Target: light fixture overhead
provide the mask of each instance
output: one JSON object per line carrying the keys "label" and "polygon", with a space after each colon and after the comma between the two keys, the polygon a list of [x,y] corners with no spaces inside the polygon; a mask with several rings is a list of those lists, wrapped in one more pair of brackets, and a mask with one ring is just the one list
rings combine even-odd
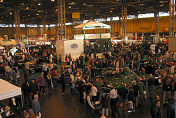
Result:
{"label": "light fixture overhead", "polygon": [[38,3],[39,7],[41,4],[42,3]]}
{"label": "light fixture overhead", "polygon": [[10,15],[12,15],[12,12],[10,12]]}
{"label": "light fixture overhead", "polygon": [[27,11],[29,8],[30,7],[26,7]]}
{"label": "light fixture overhead", "polygon": [[51,0],[53,2],[56,0]]}
{"label": "light fixture overhead", "polygon": [[40,14],[35,14],[38,16]]}
{"label": "light fixture overhead", "polygon": [[0,2],[3,2],[3,0],[0,0]]}

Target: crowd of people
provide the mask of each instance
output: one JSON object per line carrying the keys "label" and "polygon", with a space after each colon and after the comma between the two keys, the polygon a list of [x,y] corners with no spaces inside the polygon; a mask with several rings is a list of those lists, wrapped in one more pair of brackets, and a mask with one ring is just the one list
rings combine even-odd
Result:
{"label": "crowd of people", "polygon": [[[151,113],[152,118],[161,118],[162,114],[160,108],[161,102],[167,109],[167,118],[175,118],[175,111],[176,92],[175,94],[176,86],[176,76],[174,68],[174,65],[167,65],[168,57],[173,57],[174,55],[167,53],[164,47],[160,55],[155,61],[159,66],[155,69],[155,73],[146,74],[145,70],[146,68],[141,65],[141,60],[151,61],[154,56],[151,49],[144,45],[131,44],[121,43],[117,43],[112,48],[111,53],[105,52],[103,58],[99,58],[95,53],[82,55],[75,59],[72,58],[71,54],[66,55],[64,60],[60,55],[57,57],[54,51],[50,49],[42,49],[38,50],[36,49],[30,50],[29,54],[24,56],[25,58],[25,65],[23,69],[24,77],[24,82],[21,87],[23,92],[24,100],[24,106],[30,109],[27,113],[27,111],[24,112],[24,117],[28,118],[29,115],[33,114],[40,117],[40,104],[38,101],[41,97],[45,95],[60,83],[62,87],[62,94],[70,96],[79,96],[80,104],[85,104],[86,108],[85,118],[97,118],[102,116],[102,118],[112,116],[113,118],[117,118],[117,114],[124,114],[130,112],[135,112],[140,107],[144,107],[148,102],[149,108],[147,112]],[[115,68],[117,73],[124,74],[127,68],[134,72],[138,77],[132,80],[130,85],[122,84],[121,87],[109,86],[103,81],[102,76],[102,69],[108,67]],[[9,56],[7,57],[3,56],[3,62],[1,62],[0,71],[0,76],[14,84],[18,84],[18,76],[19,72],[18,67],[18,61],[13,57]],[[48,61],[43,66],[39,79],[32,78],[28,70],[30,69],[28,60],[31,59],[37,63],[36,59],[38,55],[42,56]],[[66,62],[67,67],[62,66],[62,59]],[[162,94],[156,93],[158,89]]]}

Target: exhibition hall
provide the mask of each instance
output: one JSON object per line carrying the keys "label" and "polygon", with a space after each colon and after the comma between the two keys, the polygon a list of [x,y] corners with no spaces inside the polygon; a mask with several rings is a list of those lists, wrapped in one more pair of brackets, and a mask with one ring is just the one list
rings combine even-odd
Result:
{"label": "exhibition hall", "polygon": [[176,118],[176,33],[176,4],[175,0],[0,0],[0,118]]}

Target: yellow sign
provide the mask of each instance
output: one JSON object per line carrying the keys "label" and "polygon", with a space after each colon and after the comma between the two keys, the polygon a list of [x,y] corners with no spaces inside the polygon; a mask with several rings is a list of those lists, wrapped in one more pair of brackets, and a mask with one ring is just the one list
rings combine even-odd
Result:
{"label": "yellow sign", "polygon": [[75,19],[79,19],[80,17],[80,12],[72,12],[72,18]]}

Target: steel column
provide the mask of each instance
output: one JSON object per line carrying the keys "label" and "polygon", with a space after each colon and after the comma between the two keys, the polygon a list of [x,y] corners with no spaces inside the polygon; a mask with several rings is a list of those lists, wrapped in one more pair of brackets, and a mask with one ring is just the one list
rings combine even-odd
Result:
{"label": "steel column", "polygon": [[17,42],[21,41],[20,30],[20,10],[18,9],[14,11],[16,12],[14,14],[15,18],[15,38],[16,42]]}

